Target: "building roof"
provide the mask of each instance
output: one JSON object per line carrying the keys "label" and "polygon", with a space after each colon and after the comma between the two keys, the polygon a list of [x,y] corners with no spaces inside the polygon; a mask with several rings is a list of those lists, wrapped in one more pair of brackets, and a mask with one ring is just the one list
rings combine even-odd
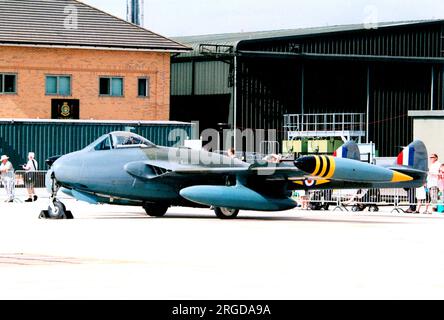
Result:
{"label": "building roof", "polygon": [[186,51],[190,49],[181,44],[109,14],[76,0],[0,0],[0,44],[7,45],[28,45],[97,48],[156,51]]}
{"label": "building roof", "polygon": [[172,38],[175,40],[188,45],[193,48],[193,52],[181,54],[181,57],[199,55],[199,46],[202,44],[211,44],[227,46],[232,46],[236,50],[238,45],[242,42],[276,39],[294,38],[325,35],[349,32],[366,31],[373,31],[381,29],[428,24],[444,23],[444,20],[420,20],[412,21],[390,22],[381,22],[377,24],[377,28],[369,28],[362,24],[341,25],[320,27],[290,29],[266,31],[218,34],[177,37]]}

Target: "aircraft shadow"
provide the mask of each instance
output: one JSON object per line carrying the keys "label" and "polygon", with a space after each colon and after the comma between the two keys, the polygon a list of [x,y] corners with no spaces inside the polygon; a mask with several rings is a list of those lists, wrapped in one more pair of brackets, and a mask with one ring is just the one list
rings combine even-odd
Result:
{"label": "aircraft shadow", "polygon": [[[378,221],[360,220],[358,216],[350,216],[355,219],[337,219],[322,217],[317,218],[307,217],[276,217],[264,216],[266,217],[254,216],[244,217],[240,216],[232,220],[221,220],[215,217],[204,215],[168,214],[166,216],[158,218],[144,215],[138,216],[125,216],[122,214],[117,215],[99,216],[84,218],[82,219],[112,220],[116,219],[127,220],[145,220],[149,219],[164,220],[174,220],[172,219],[181,220],[187,219],[202,220],[211,220],[223,222],[233,222],[252,221],[265,222],[269,221],[280,222],[308,222],[331,223],[369,224],[407,224],[407,222],[401,221]],[[361,216],[364,220],[369,218],[374,219],[387,217],[396,218],[395,216]],[[420,217],[401,217],[404,218],[414,218],[418,219]]]}

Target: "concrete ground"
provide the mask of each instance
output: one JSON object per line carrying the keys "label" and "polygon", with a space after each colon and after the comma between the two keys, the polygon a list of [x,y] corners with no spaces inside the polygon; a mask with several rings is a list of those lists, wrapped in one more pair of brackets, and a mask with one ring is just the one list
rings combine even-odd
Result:
{"label": "concrete ground", "polygon": [[150,218],[139,208],[101,205],[95,206],[65,199],[65,203],[75,216],[75,220],[53,221],[37,219],[39,212],[48,205],[42,189],[37,203],[0,203],[0,299],[266,299],[444,299],[444,215],[412,215],[392,213],[387,208],[378,213],[316,212],[296,210],[278,213],[241,212],[239,219],[230,221],[217,220],[211,211],[203,209],[171,208],[166,218]]}

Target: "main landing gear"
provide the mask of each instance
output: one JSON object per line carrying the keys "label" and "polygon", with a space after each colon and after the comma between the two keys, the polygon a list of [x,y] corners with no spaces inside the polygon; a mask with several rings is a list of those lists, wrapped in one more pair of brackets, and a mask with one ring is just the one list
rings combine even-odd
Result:
{"label": "main landing gear", "polygon": [[234,219],[238,216],[239,212],[239,210],[237,209],[233,209],[217,207],[215,207],[213,208],[216,215],[219,219],[227,220],[228,219]]}
{"label": "main landing gear", "polygon": [[152,217],[163,217],[166,213],[169,208],[170,207],[166,205],[152,204],[144,203],[143,207],[148,215]]}
{"label": "main landing gear", "polygon": [[72,212],[67,210],[65,205],[61,201],[56,198],[57,193],[60,188],[60,186],[57,182],[54,176],[51,176],[52,183],[50,201],[48,208],[48,210],[42,210],[39,216],[39,219],[52,219],[56,220],[65,219],[74,219]]}

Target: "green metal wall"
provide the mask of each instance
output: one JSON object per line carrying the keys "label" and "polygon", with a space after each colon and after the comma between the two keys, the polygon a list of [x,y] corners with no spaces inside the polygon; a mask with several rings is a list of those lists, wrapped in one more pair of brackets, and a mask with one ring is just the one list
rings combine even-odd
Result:
{"label": "green metal wall", "polygon": [[202,61],[198,62],[189,62],[173,63],[171,70],[171,96],[190,95],[211,95],[228,94],[232,93],[232,87],[230,83],[230,64],[224,61]]}
{"label": "green metal wall", "polygon": [[174,130],[179,129],[178,134],[179,138],[177,139],[182,141],[191,136],[191,124],[178,122],[150,123],[145,122],[139,123],[108,123],[76,122],[54,121],[0,121],[0,153],[8,155],[16,170],[21,170],[20,165],[27,163],[27,154],[31,151],[36,153],[36,159],[39,164],[39,168],[43,170],[47,169],[45,162],[46,159],[52,156],[65,154],[82,149],[89,144],[102,135],[114,131],[126,131],[128,127],[134,128],[133,132],[145,137],[157,145],[168,146],[174,145],[177,141],[169,141],[169,134]]}

